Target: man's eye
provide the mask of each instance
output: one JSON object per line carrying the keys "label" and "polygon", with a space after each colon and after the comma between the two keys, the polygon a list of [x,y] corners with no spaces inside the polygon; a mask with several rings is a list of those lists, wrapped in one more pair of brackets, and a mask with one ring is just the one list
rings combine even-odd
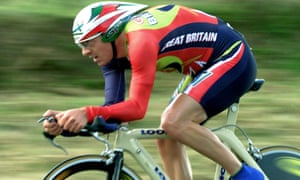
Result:
{"label": "man's eye", "polygon": [[89,42],[90,41],[85,41],[87,42],[83,42],[80,44],[84,47],[87,47]]}
{"label": "man's eye", "polygon": [[78,43],[77,45],[81,48],[88,48],[88,45],[89,41],[85,41],[87,42]]}

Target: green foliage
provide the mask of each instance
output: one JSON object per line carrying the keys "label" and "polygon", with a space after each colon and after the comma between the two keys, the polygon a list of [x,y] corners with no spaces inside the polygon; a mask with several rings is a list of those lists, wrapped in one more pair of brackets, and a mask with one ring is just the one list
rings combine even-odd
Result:
{"label": "green foliage", "polygon": [[[2,48],[0,50],[1,57],[0,66],[0,89],[13,89],[17,88],[30,89],[45,87],[44,89],[48,89],[55,85],[64,85],[79,86],[89,88],[98,88],[102,85],[100,74],[98,68],[91,61],[81,56],[80,50],[73,44],[73,40],[71,36],[71,30],[73,19],[78,10],[90,3],[95,1],[61,1],[57,0],[47,1],[31,0],[25,1],[13,0],[0,2],[0,28]],[[259,68],[278,69],[282,71],[291,71],[298,72],[300,65],[298,49],[300,45],[298,44],[299,40],[298,31],[300,28],[298,11],[300,4],[296,1],[291,0],[287,1],[264,1],[256,0],[250,1],[230,0],[225,2],[220,0],[214,0],[207,2],[197,2],[189,0],[184,2],[176,1],[172,2],[190,6],[218,16],[229,22],[235,28],[240,31],[245,35],[253,49],[258,61]],[[151,5],[163,3],[158,0],[156,1],[151,1]],[[139,1],[134,2],[145,3]]]}

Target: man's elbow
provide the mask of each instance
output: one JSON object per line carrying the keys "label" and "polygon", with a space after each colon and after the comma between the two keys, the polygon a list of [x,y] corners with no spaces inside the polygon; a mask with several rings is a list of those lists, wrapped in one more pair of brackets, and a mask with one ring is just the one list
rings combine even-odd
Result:
{"label": "man's elbow", "polygon": [[135,120],[140,120],[144,118],[146,114],[147,110],[147,107],[142,107],[138,105],[138,107],[137,105],[134,109],[134,112],[131,114],[135,117],[131,118]]}
{"label": "man's elbow", "polygon": [[140,120],[138,119],[143,119],[144,118],[146,114],[146,110],[142,109],[138,109],[137,111],[136,109],[135,116],[136,116],[135,119]]}

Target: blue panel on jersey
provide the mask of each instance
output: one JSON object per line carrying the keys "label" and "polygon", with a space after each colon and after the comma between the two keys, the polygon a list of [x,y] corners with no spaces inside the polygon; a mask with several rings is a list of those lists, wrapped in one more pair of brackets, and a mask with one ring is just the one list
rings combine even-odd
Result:
{"label": "blue panel on jersey", "polygon": [[159,8],[157,9],[163,11],[168,11],[172,9],[175,5],[174,4],[170,4]]}
{"label": "blue panel on jersey", "polygon": [[163,53],[175,50],[178,50],[186,48],[195,47],[214,47],[214,45],[217,40],[218,34],[216,26],[211,24],[205,23],[191,23],[193,24],[188,24],[177,28],[173,30],[169,33],[160,41],[159,46],[160,46],[159,53]]}

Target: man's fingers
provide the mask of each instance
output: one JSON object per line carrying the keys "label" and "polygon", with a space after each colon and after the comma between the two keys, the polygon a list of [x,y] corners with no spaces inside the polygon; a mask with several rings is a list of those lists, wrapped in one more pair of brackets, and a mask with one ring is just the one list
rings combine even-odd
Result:
{"label": "man's fingers", "polygon": [[68,131],[71,132],[78,133],[83,127],[80,123],[80,121],[77,121],[73,118],[69,118],[65,123],[63,129]]}
{"label": "man's fingers", "polygon": [[72,125],[69,129],[70,133],[71,132],[77,133],[81,131],[80,130],[83,128],[81,124],[77,123],[76,123],[72,124]]}
{"label": "man's fingers", "polygon": [[60,112],[58,111],[57,111],[49,109],[50,110],[48,110],[42,115],[45,116],[54,116]]}
{"label": "man's fingers", "polygon": [[55,122],[51,122],[45,121],[43,125],[44,128],[46,132],[47,132],[52,135],[57,135],[61,134],[63,129],[56,123]]}
{"label": "man's fingers", "polygon": [[47,128],[44,130],[51,135],[55,135],[56,136],[61,134],[63,130],[62,129],[62,128],[51,129]]}
{"label": "man's fingers", "polygon": [[85,114],[86,113],[79,109],[73,109],[61,112],[60,112],[55,115],[55,117],[57,120],[58,125],[64,130],[77,133],[78,132],[84,127],[87,122]]}

